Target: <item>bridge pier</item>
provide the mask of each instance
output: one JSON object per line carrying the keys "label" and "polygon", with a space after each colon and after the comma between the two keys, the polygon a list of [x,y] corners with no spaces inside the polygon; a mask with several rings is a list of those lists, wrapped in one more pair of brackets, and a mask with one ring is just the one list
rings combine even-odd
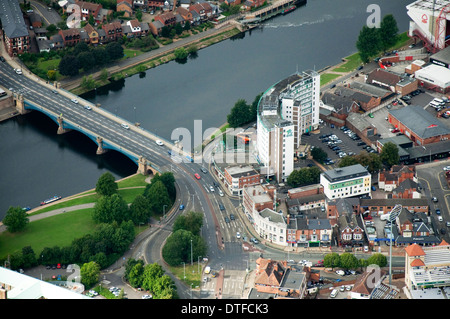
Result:
{"label": "bridge pier", "polygon": [[137,173],[144,175],[144,176],[149,175],[154,175],[158,172],[153,168],[152,168],[150,164],[144,157],[140,156],[139,159],[138,164],[138,168]]}
{"label": "bridge pier", "polygon": [[57,119],[59,125],[58,127],[57,134],[63,134],[68,132],[72,130],[70,129],[64,128],[63,124],[63,120],[62,116],[59,116]]}
{"label": "bridge pier", "polygon": [[17,111],[22,115],[23,115],[30,112],[30,111],[25,109],[24,99],[22,94],[13,94],[13,98]]}
{"label": "bridge pier", "polygon": [[98,155],[104,154],[107,150],[103,149],[103,139],[101,137],[97,137],[97,141],[98,147],[96,153]]}

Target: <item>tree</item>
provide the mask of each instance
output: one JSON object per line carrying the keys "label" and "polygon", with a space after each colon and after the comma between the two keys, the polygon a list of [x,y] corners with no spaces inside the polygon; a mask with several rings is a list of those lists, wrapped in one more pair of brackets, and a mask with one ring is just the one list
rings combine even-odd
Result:
{"label": "tree", "polygon": [[240,126],[243,124],[250,122],[252,120],[251,116],[250,107],[244,99],[239,99],[235,104],[231,110],[230,114],[227,115],[227,121],[230,126],[230,127],[235,128]]}
{"label": "tree", "polygon": [[378,30],[379,35],[380,39],[381,48],[385,51],[391,47],[394,46],[398,38],[398,31],[399,31],[396,20],[392,14],[387,14],[389,15],[384,16],[380,24],[380,28]]}
{"label": "tree", "polygon": [[173,232],[174,232],[180,229],[186,230],[196,235],[200,235],[200,230],[203,225],[203,214],[199,212],[195,212],[191,211],[185,215],[181,215],[177,217],[174,223],[173,228]]}
{"label": "tree", "polygon": [[100,276],[100,267],[97,263],[93,262],[89,262],[82,265],[81,270],[80,268],[81,281],[87,288],[91,287],[96,284],[99,280]]}
{"label": "tree", "polygon": [[174,50],[175,59],[178,61],[182,61],[186,60],[188,56],[188,52],[187,51],[184,47],[181,47]]}
{"label": "tree", "polygon": [[[193,257],[197,258],[197,256],[204,256],[206,252],[206,244],[202,238],[193,234],[189,231],[180,229],[170,235],[167,240],[162,250],[162,254],[164,259],[169,265],[174,266],[179,266],[183,262],[190,262]],[[191,239],[192,241],[192,256],[191,253]]]}
{"label": "tree", "polygon": [[110,196],[102,196],[97,202],[94,206],[93,210],[92,215],[93,220],[97,223],[111,223],[115,221],[119,223],[123,221],[127,221],[129,217],[128,210],[128,206],[125,200],[118,194],[114,194]]}
{"label": "tree", "polygon": [[88,51],[82,51],[84,52],[80,52],[77,56],[80,64],[81,69],[82,67],[84,71],[88,71],[92,69],[96,64],[96,61],[93,53]]}
{"label": "tree", "polygon": [[38,264],[35,253],[31,246],[27,246],[22,248],[23,267],[26,268],[30,268],[35,266]]}
{"label": "tree", "polygon": [[355,269],[359,267],[359,261],[353,254],[349,253],[342,253],[340,257],[340,267],[344,268],[345,269]]}
{"label": "tree", "polygon": [[154,214],[160,214],[164,212],[164,209],[167,209],[171,207],[171,201],[167,189],[164,185],[162,181],[159,180],[154,183],[152,182],[150,188],[144,194],[147,198],[149,202],[150,207],[150,211]]}
{"label": "tree", "polygon": [[118,186],[113,175],[109,172],[104,172],[100,177],[97,182],[96,187],[96,192],[100,195],[105,196],[109,196],[114,194],[117,193],[118,187]]}
{"label": "tree", "polygon": [[251,121],[253,121],[257,119],[257,110],[260,99],[262,97],[263,93],[261,93],[257,95],[254,100],[250,106]]}
{"label": "tree", "polygon": [[373,253],[367,260],[367,265],[369,265],[374,264],[379,266],[380,267],[385,267],[387,264],[387,257],[384,255],[380,253]]}
{"label": "tree", "polygon": [[391,142],[386,142],[388,143],[385,143],[380,154],[380,157],[382,162],[390,167],[399,163],[399,151],[397,145]]}
{"label": "tree", "polygon": [[24,230],[24,229],[29,222],[26,211],[22,208],[18,206],[17,207],[13,207],[11,206],[6,213],[6,214],[2,221],[3,223],[6,227],[8,231],[12,233],[17,232]]}
{"label": "tree", "polygon": [[370,58],[378,53],[380,49],[380,36],[376,28],[370,28],[365,25],[360,32],[358,39],[356,43],[356,46],[359,51],[360,59],[365,63],[369,62]]}
{"label": "tree", "polygon": [[92,52],[96,62],[96,65],[103,65],[107,64],[110,60],[110,58],[107,50],[103,46],[99,46],[93,49],[92,48]]}
{"label": "tree", "polygon": [[124,50],[121,44],[117,42],[111,42],[106,45],[106,50],[110,59],[112,60],[116,60],[121,59],[124,55]]}
{"label": "tree", "polygon": [[177,22],[179,23],[176,23],[174,29],[175,27],[175,31],[177,35],[181,35],[183,31],[183,25],[182,27],[181,23]]}
{"label": "tree", "polygon": [[77,57],[73,55],[65,55],[60,61],[58,68],[61,75],[69,76],[73,76],[78,75],[80,66],[79,61]]}
{"label": "tree", "polygon": [[337,253],[331,253],[324,256],[324,267],[334,268],[340,266],[340,255]]}
{"label": "tree", "polygon": [[142,282],[142,288],[153,292],[153,287],[157,279],[163,276],[164,275],[164,271],[160,265],[155,262],[155,263],[151,264],[147,264],[144,268]]}
{"label": "tree", "polygon": [[137,225],[141,223],[145,223],[150,219],[151,215],[150,207],[148,199],[143,195],[138,195],[133,201],[133,202],[130,206],[130,217],[133,222]]}
{"label": "tree", "polygon": [[73,49],[73,55],[78,56],[80,53],[85,52],[89,52],[89,47],[87,43],[83,41],[76,44]]}
{"label": "tree", "polygon": [[321,148],[319,147],[315,147],[311,152],[311,156],[312,156],[314,160],[318,161],[319,163],[323,163],[325,159],[329,158],[328,157],[327,153]]}

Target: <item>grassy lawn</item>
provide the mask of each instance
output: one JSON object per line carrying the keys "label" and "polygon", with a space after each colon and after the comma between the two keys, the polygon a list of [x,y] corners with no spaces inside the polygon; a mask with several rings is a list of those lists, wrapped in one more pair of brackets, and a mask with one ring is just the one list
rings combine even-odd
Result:
{"label": "grassy lawn", "polygon": [[[36,254],[39,254],[43,248],[57,246],[62,247],[69,246],[74,238],[79,238],[91,232],[95,229],[95,224],[91,218],[93,208],[75,210],[31,222],[27,226],[24,232],[16,233],[11,233],[7,231],[0,233],[0,258],[21,250],[24,246],[31,246]],[[146,176],[136,174],[117,182],[119,188],[118,193],[130,204],[138,194],[142,194],[147,184],[145,181]],[[62,208],[89,203],[95,203],[99,197],[93,189],[79,194],[84,196],[74,198],[66,201],[58,202],[52,205],[46,206],[30,215],[34,215]],[[136,227],[136,233],[143,231],[146,226]]]}
{"label": "grassy lawn", "polygon": [[333,69],[333,71],[337,72],[341,72],[345,73],[346,72],[350,72],[354,70],[359,66],[363,63],[362,62],[360,58],[359,53],[355,53],[345,58],[348,61],[339,67]]}
{"label": "grassy lawn", "polygon": [[335,79],[341,76],[340,74],[324,73],[325,74],[321,74],[320,79],[320,85],[322,86]]}
{"label": "grassy lawn", "polygon": [[[170,272],[176,276],[178,278],[184,282],[190,287],[193,283],[192,287],[195,288],[199,286],[201,281],[202,276],[201,275],[201,274],[203,270],[201,262],[199,267],[198,263],[194,261],[192,267],[190,263],[186,263],[186,266],[184,271],[184,266],[182,265],[178,267],[169,267]],[[186,279],[184,279],[184,275],[186,275]],[[200,270],[200,273],[197,271]]]}
{"label": "grassy lawn", "polygon": [[62,247],[70,245],[74,238],[78,238],[93,231],[95,227],[95,225],[91,218],[92,209],[85,209],[76,211],[69,212],[29,223],[24,232],[16,233],[12,233],[5,231],[0,234],[0,257],[4,257],[17,251],[21,251],[24,246],[31,246],[36,254],[39,254],[43,248],[57,246]]}
{"label": "grassy lawn", "polygon": [[131,49],[124,49],[124,57],[121,59],[124,60],[130,58],[132,58],[141,55],[143,52],[139,50]]}

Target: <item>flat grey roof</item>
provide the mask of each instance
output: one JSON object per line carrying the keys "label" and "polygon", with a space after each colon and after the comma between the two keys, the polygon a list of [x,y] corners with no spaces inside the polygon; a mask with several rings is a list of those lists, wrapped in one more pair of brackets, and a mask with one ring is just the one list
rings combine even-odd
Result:
{"label": "flat grey roof", "polygon": [[369,175],[369,172],[362,165],[358,164],[350,166],[349,166],[326,171],[326,172],[322,173],[327,180],[331,182],[336,182],[342,180],[353,178],[355,178],[361,176]]}
{"label": "flat grey roof", "polygon": [[450,134],[450,130],[435,117],[427,111],[422,107],[414,105],[411,105],[398,109],[390,111],[390,114],[400,121],[404,125],[420,137],[425,139],[426,138],[442,135]]}

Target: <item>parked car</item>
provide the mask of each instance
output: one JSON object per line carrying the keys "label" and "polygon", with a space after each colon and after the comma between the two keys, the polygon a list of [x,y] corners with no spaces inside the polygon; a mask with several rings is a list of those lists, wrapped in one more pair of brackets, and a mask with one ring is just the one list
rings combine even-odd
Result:
{"label": "parked car", "polygon": [[346,273],[342,270],[338,270],[337,269],[336,274],[340,276],[344,276],[345,274]]}

